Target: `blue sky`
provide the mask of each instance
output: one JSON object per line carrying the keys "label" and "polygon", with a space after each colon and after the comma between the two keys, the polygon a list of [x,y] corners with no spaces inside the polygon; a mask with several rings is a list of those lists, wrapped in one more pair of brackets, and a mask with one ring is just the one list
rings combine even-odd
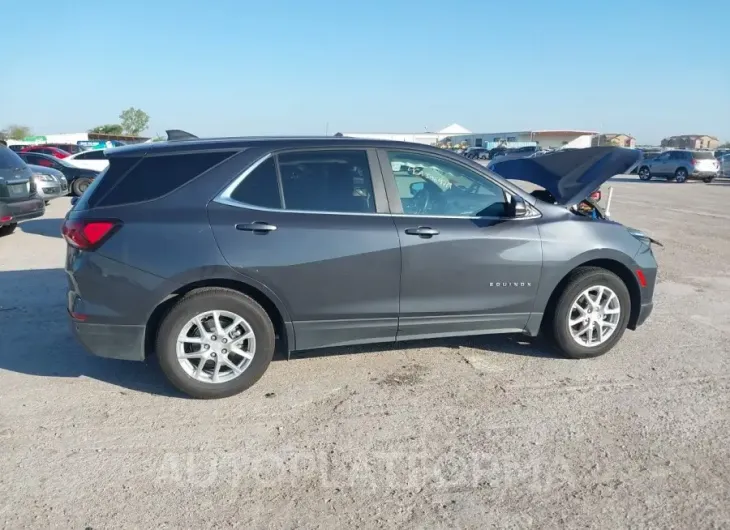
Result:
{"label": "blue sky", "polygon": [[12,123],[28,124],[35,133],[79,132],[100,124],[117,122],[120,111],[133,105],[151,115],[149,134],[180,127],[200,135],[279,134],[319,134],[346,131],[396,132],[436,130],[457,122],[476,132],[573,128],[633,133],[640,143],[657,142],[663,135],[704,133],[730,141],[730,66],[728,62],[730,1],[708,0],[696,5],[673,0],[543,1],[524,0],[520,2],[404,0],[207,0],[123,0],[114,2],[2,1],[3,23],[0,45],[4,51],[0,79],[0,128]]}

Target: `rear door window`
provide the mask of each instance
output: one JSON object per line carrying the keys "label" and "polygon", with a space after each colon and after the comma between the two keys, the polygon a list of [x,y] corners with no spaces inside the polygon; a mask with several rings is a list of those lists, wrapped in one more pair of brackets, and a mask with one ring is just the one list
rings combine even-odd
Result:
{"label": "rear door window", "polygon": [[275,209],[278,209],[282,207],[277,175],[275,161],[274,157],[269,157],[261,163],[249,173],[230,195],[231,199],[251,206]]}
{"label": "rear door window", "polygon": [[376,209],[372,180],[366,150],[319,150],[287,153],[278,156],[278,164],[283,194],[284,209],[313,212],[375,213]]}

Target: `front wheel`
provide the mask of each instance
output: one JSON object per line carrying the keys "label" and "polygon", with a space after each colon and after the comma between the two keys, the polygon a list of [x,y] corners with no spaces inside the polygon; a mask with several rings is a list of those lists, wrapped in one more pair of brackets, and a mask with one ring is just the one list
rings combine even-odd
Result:
{"label": "front wheel", "polygon": [[563,291],[558,297],[554,310],[548,318],[545,331],[556,347],[564,356],[575,359],[596,357],[606,353],[620,340],[627,326],[631,310],[631,301],[627,287],[619,277],[608,270],[596,267],[580,267],[571,274]]}
{"label": "front wheel", "polygon": [[176,303],[164,319],[157,334],[156,350],[159,363],[168,380],[181,391],[194,398],[209,399],[228,397],[242,392],[257,382],[267,369],[273,357],[275,344],[275,330],[265,310],[254,300],[234,290],[219,288],[211,288],[192,292]]}
{"label": "front wheel", "polygon": [[88,178],[78,178],[73,181],[72,188],[73,195],[80,197],[86,190],[92,182],[92,180]]}
{"label": "front wheel", "polygon": [[687,170],[683,168],[680,168],[675,171],[674,178],[674,180],[678,183],[682,183],[686,182],[688,175]]}
{"label": "front wheel", "polygon": [[638,172],[640,180],[645,181],[647,181],[651,179],[651,173],[649,168],[645,166],[640,168],[639,172]]}

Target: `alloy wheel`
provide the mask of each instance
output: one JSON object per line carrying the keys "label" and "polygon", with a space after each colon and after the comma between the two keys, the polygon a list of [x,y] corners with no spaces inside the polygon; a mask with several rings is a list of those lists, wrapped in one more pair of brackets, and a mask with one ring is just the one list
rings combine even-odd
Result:
{"label": "alloy wheel", "polygon": [[250,324],[241,316],[228,311],[210,310],[199,314],[189,320],[182,328],[178,336],[176,348],[178,362],[189,376],[201,382],[217,384],[233,380],[242,374],[250,365],[256,351],[256,337]]}
{"label": "alloy wheel", "polygon": [[582,291],[576,298],[571,306],[568,322],[571,336],[575,342],[584,347],[596,347],[606,342],[613,334],[617,328],[621,317],[621,305],[618,297],[614,291],[606,286],[596,285]]}

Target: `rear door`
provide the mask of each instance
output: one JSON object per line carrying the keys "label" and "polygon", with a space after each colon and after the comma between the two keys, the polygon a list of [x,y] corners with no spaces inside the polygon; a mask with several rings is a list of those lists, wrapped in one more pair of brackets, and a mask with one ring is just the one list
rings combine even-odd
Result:
{"label": "rear door", "polygon": [[524,330],[531,312],[542,268],[542,245],[534,218],[507,218],[507,194],[497,183],[468,166],[436,154],[404,149],[379,152],[381,168],[402,247],[401,291],[398,339],[407,339]]}
{"label": "rear door", "polygon": [[300,350],[328,346],[394,340],[397,332],[401,262],[399,238],[391,217],[375,152],[367,149],[309,149],[277,152],[260,159],[209,205],[209,217],[216,239],[225,258],[236,271],[272,291],[286,306],[292,319],[296,340],[295,348]]}

